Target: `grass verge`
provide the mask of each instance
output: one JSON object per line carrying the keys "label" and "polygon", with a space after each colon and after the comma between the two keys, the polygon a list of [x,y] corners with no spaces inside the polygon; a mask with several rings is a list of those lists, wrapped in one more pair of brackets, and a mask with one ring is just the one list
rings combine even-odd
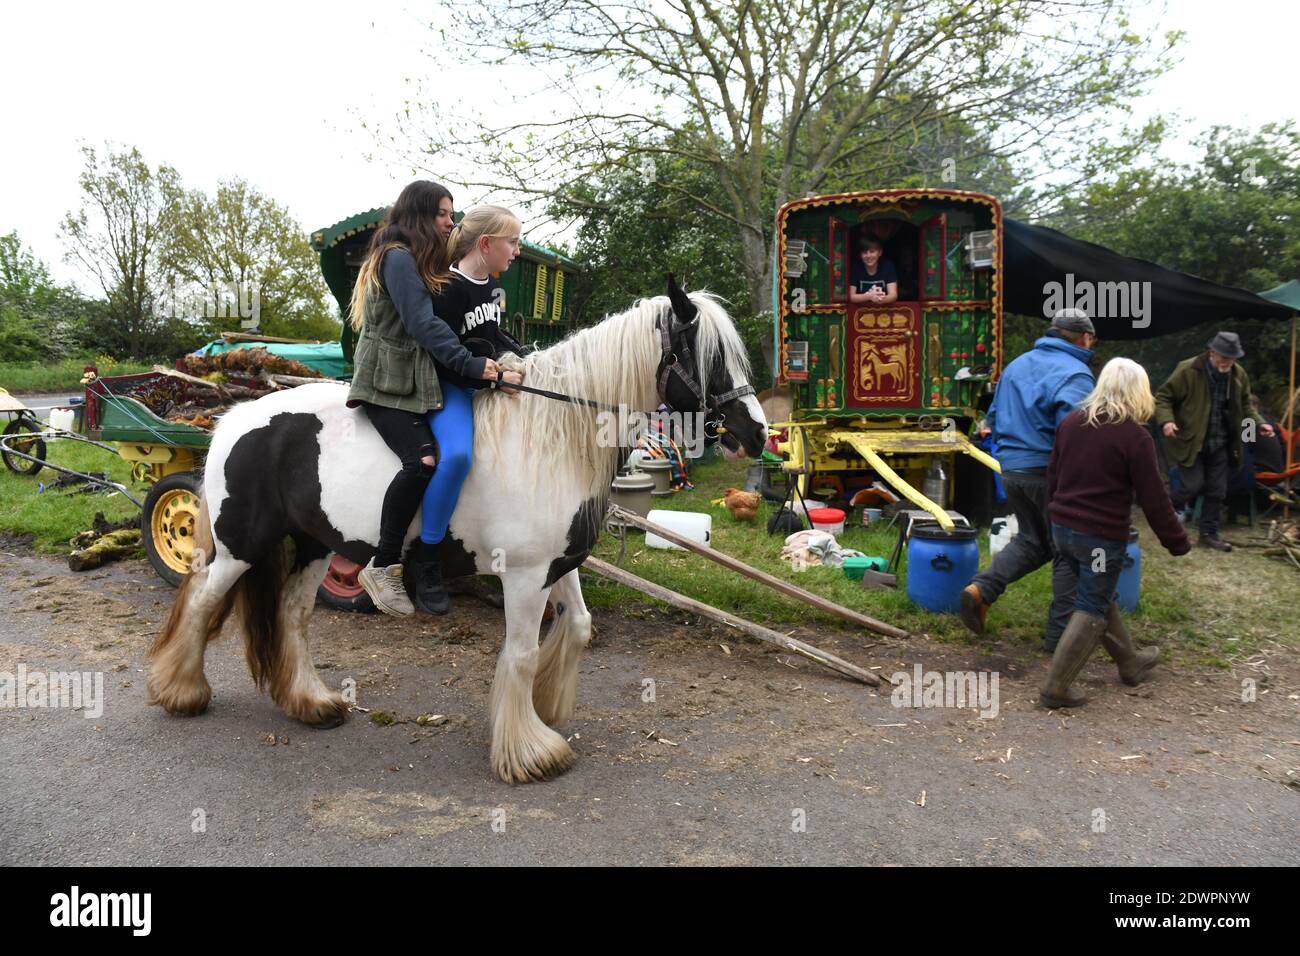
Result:
{"label": "grass verge", "polygon": [[121,362],[105,363],[93,356],[42,363],[10,363],[0,362],[0,386],[15,394],[68,391],[72,394],[80,393],[83,388],[80,383],[85,365],[96,364],[102,376],[134,374],[151,370],[152,363]]}
{"label": "grass verge", "polygon": [[[1130,625],[1136,640],[1157,643],[1198,664],[1223,667],[1274,640],[1293,646],[1300,644],[1300,624],[1287,596],[1296,594],[1297,572],[1289,565],[1241,548],[1227,555],[1201,548],[1177,559],[1166,553],[1144,522],[1139,522],[1142,548],[1142,599]],[[991,609],[984,638],[969,634],[955,615],[930,613],[913,605],[905,594],[906,554],[901,563],[897,591],[866,591],[835,568],[812,567],[798,573],[779,558],[784,536],[766,534],[766,521],[778,506],[764,502],[754,522],[738,522],[724,506],[710,504],[728,487],[742,487],[746,463],[718,459],[694,464],[689,471],[697,489],[656,500],[655,507],[709,513],[713,518],[713,544],[718,550],[830,600],[914,632],[924,632],[937,640],[989,646],[998,641],[1028,649],[1040,644],[1051,596],[1050,569],[1047,565],[1013,585]],[[623,566],[629,571],[703,602],[771,626],[831,624],[839,620],[688,552],[648,549],[640,532],[629,532]],[[613,608],[650,600],[643,595],[584,571],[584,594],[592,607]],[[842,545],[871,555],[888,557],[897,531],[849,526],[838,538]],[[607,561],[616,561],[620,547],[614,536],[603,534],[594,553]],[[1242,526],[1223,530],[1227,537],[1245,540],[1259,531]],[[987,529],[980,533],[981,568],[988,566]]]}
{"label": "grass verge", "polygon": [[[114,522],[139,516],[139,512],[135,505],[118,493],[73,494],[54,489],[40,490],[61,476],[48,468],[31,477],[20,476],[0,466],[0,534],[30,545],[36,551],[48,553],[69,553],[69,538],[91,527],[95,513],[101,510],[108,521]],[[70,440],[47,442],[47,461],[81,472],[106,472],[109,477],[130,487],[135,495],[143,501],[148,489],[131,483],[129,466],[120,458],[104,450]],[[87,487],[82,483],[69,491]]]}

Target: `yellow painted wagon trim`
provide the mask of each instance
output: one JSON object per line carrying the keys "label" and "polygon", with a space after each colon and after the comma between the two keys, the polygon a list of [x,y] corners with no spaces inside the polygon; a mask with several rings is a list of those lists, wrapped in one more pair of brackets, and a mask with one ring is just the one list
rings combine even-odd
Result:
{"label": "yellow painted wagon trim", "polygon": [[952,530],[954,523],[944,510],[915,489],[886,463],[867,442],[857,449],[884,480],[915,505],[933,515],[944,530]]}
{"label": "yellow painted wagon trim", "polygon": [[138,481],[155,482],[168,475],[196,470],[196,458],[192,449],[175,446],[120,442],[114,443],[121,458],[132,464],[132,477]]}
{"label": "yellow painted wagon trim", "polygon": [[932,431],[879,431],[871,432],[835,430],[816,436],[820,446],[828,450],[840,443],[847,444],[863,456],[885,482],[894,488],[908,500],[933,516],[945,530],[952,530],[953,522],[944,509],[933,502],[903,479],[881,456],[885,454],[911,454],[915,455],[961,453],[969,455],[996,472],[1001,473],[999,462],[977,447],[963,434],[945,434]]}

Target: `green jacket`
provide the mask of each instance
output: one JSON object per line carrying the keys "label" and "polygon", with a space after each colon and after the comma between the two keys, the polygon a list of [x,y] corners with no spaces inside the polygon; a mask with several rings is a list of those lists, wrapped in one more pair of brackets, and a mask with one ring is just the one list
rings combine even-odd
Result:
{"label": "green jacket", "polygon": [[367,292],[365,321],[359,334],[354,357],[354,372],[348,399],[349,406],[362,401],[385,407],[420,413],[443,408],[443,400],[434,359],[406,330],[396,307],[380,283],[375,282]]}
{"label": "green jacket", "polygon": [[[1159,426],[1174,421],[1178,427],[1178,435],[1164,437],[1167,459],[1182,468],[1192,465],[1202,448],[1207,434],[1210,409],[1208,374],[1205,367],[1207,353],[1203,353],[1181,362],[1156,394],[1155,416]],[[1248,419],[1253,420],[1257,429],[1262,422],[1251,412],[1251,392],[1248,375],[1240,363],[1235,363],[1231,372],[1228,401],[1227,447],[1231,464],[1239,467],[1243,422]]]}

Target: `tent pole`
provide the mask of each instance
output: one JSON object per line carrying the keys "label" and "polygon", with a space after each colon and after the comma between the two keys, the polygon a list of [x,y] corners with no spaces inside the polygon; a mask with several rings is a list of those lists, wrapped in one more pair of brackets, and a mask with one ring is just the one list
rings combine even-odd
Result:
{"label": "tent pole", "polygon": [[[1293,314],[1291,342],[1292,346],[1290,361],[1290,375],[1287,414],[1287,427],[1288,435],[1293,434],[1296,391],[1296,359],[1297,337],[1297,320],[1300,314]],[[1284,505],[1284,519],[1289,520],[1290,516],[1291,479],[1288,474],[1285,485],[1285,492],[1287,501]],[[1286,444],[1286,471],[1290,472],[1293,462],[1293,442],[1288,440]]]}

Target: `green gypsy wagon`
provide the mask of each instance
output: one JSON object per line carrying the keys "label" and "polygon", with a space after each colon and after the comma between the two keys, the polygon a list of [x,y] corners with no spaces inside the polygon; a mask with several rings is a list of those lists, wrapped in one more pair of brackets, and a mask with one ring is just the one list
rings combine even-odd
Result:
{"label": "green gypsy wagon", "polygon": [[[787,203],[778,211],[774,299],[777,384],[786,388],[794,404],[790,421],[772,424],[786,436],[780,445],[786,473],[802,492],[843,498],[878,481],[949,529],[948,507],[967,511],[967,492],[985,493],[987,469],[999,470],[998,463],[971,440],[972,426],[1002,367],[1003,219],[999,202],[989,195],[941,189],[894,189],[809,197]],[[880,250],[898,284],[896,301],[852,301],[860,249],[868,242]]]}

